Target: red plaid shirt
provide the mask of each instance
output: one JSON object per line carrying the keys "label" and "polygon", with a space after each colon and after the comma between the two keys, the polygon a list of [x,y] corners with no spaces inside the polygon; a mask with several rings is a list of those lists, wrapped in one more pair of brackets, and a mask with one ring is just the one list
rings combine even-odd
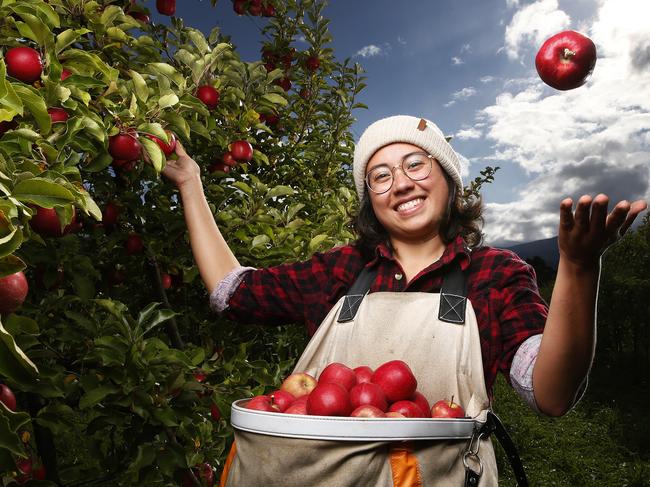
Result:
{"label": "red plaid shirt", "polygon": [[[468,296],[475,312],[479,327],[486,386],[490,392],[498,370],[503,372],[508,381],[511,362],[519,346],[530,336],[542,333],[548,311],[548,307],[539,294],[533,268],[511,251],[485,247],[469,251],[461,237],[448,245],[441,259],[427,267],[406,284],[403,270],[386,245],[378,245],[374,259],[365,265],[377,267],[377,276],[369,292],[389,291],[394,292],[440,292],[443,275],[451,262],[458,258],[463,270],[468,269]],[[304,323],[311,336],[331,309],[351,286],[364,266],[360,252],[353,245],[335,248],[325,253],[317,253],[308,261],[281,265],[249,272],[231,297],[223,316],[236,322],[267,324]]]}

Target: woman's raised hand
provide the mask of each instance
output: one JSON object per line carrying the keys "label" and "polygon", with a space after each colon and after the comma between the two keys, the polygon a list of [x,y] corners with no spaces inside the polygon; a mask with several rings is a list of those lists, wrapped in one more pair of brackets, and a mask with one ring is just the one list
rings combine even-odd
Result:
{"label": "woman's raised hand", "polygon": [[643,200],[638,200],[632,203],[625,201],[621,201],[608,213],[609,197],[604,194],[600,194],[593,198],[587,194],[580,197],[576,205],[575,214],[572,210],[573,201],[570,197],[563,200],[560,207],[560,222],[558,240],[561,257],[568,259],[571,263],[585,267],[591,267],[598,263],[600,257],[607,247],[620,238],[629,228],[639,214],[647,208],[647,202]]}
{"label": "woman's raised hand", "polygon": [[196,182],[200,182],[200,169],[198,165],[185,151],[180,141],[178,141],[175,148],[177,159],[167,159],[166,165],[163,169],[162,174],[176,185],[180,189],[188,183]]}

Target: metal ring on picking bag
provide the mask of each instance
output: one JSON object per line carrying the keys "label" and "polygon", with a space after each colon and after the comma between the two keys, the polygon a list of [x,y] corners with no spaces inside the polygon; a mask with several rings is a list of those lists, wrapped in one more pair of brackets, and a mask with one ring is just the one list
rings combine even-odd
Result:
{"label": "metal ring on picking bag", "polygon": [[479,470],[477,474],[480,478],[483,472],[483,465],[481,460],[477,453],[469,451],[466,451],[463,456],[463,464],[466,469],[471,469],[471,468],[467,460],[470,457],[474,458],[479,467]]}

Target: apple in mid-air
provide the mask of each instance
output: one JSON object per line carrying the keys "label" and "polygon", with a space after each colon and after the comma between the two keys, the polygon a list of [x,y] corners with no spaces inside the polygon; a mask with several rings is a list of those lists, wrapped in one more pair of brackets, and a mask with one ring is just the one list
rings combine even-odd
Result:
{"label": "apple in mid-air", "polygon": [[595,45],[592,40],[584,35],[574,31],[568,30],[556,34],[545,41],[537,53],[535,60],[536,69],[542,81],[554,88],[560,90],[571,90],[584,84],[595,67],[597,55]]}

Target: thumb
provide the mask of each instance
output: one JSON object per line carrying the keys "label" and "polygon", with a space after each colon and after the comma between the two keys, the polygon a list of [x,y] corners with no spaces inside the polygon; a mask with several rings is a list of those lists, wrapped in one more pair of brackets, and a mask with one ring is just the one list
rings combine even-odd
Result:
{"label": "thumb", "polygon": [[179,140],[177,140],[175,148],[175,153],[179,156],[188,156],[184,148]]}

